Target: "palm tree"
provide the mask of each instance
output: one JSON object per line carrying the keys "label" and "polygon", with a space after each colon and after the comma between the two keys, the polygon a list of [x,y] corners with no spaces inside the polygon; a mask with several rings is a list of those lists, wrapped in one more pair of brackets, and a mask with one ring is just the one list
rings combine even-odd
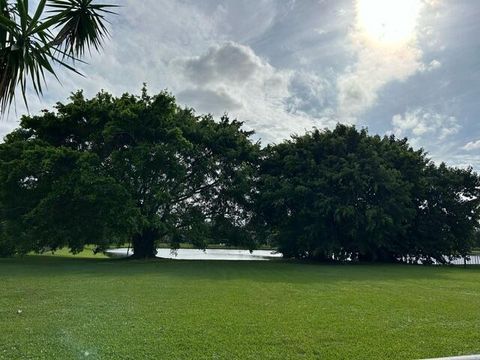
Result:
{"label": "palm tree", "polygon": [[15,90],[19,84],[24,103],[28,106],[26,96],[27,84],[30,84],[38,95],[42,95],[45,81],[45,74],[49,73],[57,77],[53,65],[57,64],[74,72],[79,73],[74,67],[74,61],[80,61],[86,50],[101,48],[103,40],[108,36],[105,15],[113,13],[110,9],[116,5],[95,4],[92,0],[39,0],[35,10],[30,14],[28,0],[0,0],[0,113],[5,113],[15,97]]}

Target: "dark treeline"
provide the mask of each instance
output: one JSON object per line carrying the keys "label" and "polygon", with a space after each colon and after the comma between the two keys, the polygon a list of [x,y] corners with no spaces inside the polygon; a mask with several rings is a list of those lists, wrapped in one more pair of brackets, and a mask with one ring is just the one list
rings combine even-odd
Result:
{"label": "dark treeline", "polygon": [[131,242],[136,258],[154,257],[156,242],[168,242],[174,248],[187,241],[202,248],[214,243],[255,248],[265,244],[275,246],[287,257],[304,259],[378,261],[441,261],[468,254],[477,242],[480,213],[480,178],[474,171],[433,164],[423,150],[413,150],[405,139],[375,136],[351,126],[339,125],[333,130],[316,130],[264,148],[251,140],[252,133],[242,129],[242,123],[224,116],[219,122],[208,116],[196,116],[193,110],[179,108],[170,94],[164,92],[152,97],[144,90],[141,96],[124,95],[118,98],[102,92],[93,99],[85,99],[81,92],[75,93],[67,104],[58,103],[55,111],[45,111],[39,116],[23,116],[20,127],[7,136],[0,148],[0,256],[6,256],[68,247],[75,253],[91,243],[100,249]]}

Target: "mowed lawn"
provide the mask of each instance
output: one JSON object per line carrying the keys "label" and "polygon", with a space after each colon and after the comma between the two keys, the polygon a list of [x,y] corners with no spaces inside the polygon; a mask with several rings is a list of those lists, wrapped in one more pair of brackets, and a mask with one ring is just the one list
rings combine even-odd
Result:
{"label": "mowed lawn", "polygon": [[380,265],[321,265],[281,262],[178,261],[164,260],[143,262],[94,258],[72,258],[56,256],[29,256],[24,259],[0,259],[0,359],[296,359],[411,359],[440,356],[480,353],[480,268],[462,268]]}

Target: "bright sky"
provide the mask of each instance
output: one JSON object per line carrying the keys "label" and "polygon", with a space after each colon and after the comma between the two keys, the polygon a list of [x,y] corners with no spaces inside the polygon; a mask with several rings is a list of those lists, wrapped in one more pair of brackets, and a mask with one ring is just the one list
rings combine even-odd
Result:
{"label": "bright sky", "polygon": [[[141,0],[109,0],[122,5],[111,25],[112,37],[101,54],[92,55],[87,66],[81,66],[85,79],[60,70],[61,85],[50,79],[46,96],[40,100],[31,95],[31,113],[65,100],[70,91],[81,88],[91,97],[102,88],[119,95],[125,91],[139,93],[143,82],[147,82],[152,93],[166,88],[175,94],[180,103],[194,107],[198,113],[210,112],[217,116],[227,112],[255,130],[264,143],[278,141],[295,132],[300,133],[313,127],[331,127],[338,122],[355,124],[368,127],[371,133],[390,134],[409,137],[413,146],[425,148],[435,160],[458,166],[471,166],[480,171],[480,34],[480,3],[476,0],[248,0]],[[0,136],[16,127],[18,117],[25,111],[19,99],[16,112],[12,109],[9,119],[0,122]]]}

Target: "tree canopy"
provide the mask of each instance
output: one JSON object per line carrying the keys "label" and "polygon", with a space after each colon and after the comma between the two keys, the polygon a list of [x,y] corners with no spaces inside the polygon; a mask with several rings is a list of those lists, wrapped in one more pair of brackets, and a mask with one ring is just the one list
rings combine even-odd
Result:
{"label": "tree canopy", "polygon": [[[81,92],[74,94],[68,104],[58,104],[55,112],[45,111],[41,116],[23,117],[20,129],[7,136],[5,144],[0,145],[0,181],[3,185],[0,195],[3,247],[9,252],[24,253],[31,250],[54,249],[67,245],[75,252],[92,243],[104,248],[112,243],[132,242],[136,257],[148,257],[156,255],[155,243],[160,240],[170,242],[174,248],[179,242],[190,242],[203,248],[210,239],[224,242],[241,241],[248,246],[247,237],[242,240],[238,228],[243,228],[249,211],[253,177],[259,146],[249,140],[251,133],[241,129],[242,124],[225,116],[217,122],[210,116],[196,116],[192,110],[178,107],[173,97],[164,92],[152,97],[144,90],[142,96],[125,95],[117,99],[104,91],[94,98],[87,101]],[[226,236],[233,233],[238,236]]]}
{"label": "tree canopy", "polygon": [[480,177],[471,169],[460,169],[433,163],[422,149],[414,151],[406,139],[368,135],[367,130],[339,124],[334,130],[315,130],[263,148],[252,140],[252,133],[243,129],[241,122],[224,117],[216,121],[209,115],[198,116],[192,109],[179,107],[167,91],[151,97],[144,88],[140,96],[126,94],[117,98],[103,91],[91,99],[86,99],[81,91],[73,94],[67,103],[58,103],[54,111],[45,110],[40,115],[23,117],[19,128],[7,136],[0,148],[0,255],[22,254],[68,247],[76,253],[89,243],[103,249],[116,244],[133,243],[134,257],[155,257],[157,242],[168,242],[173,249],[186,241],[204,249],[209,243],[221,243],[252,248],[262,244],[274,245],[286,257],[321,260],[443,262],[468,254],[478,237],[480,213]]}
{"label": "tree canopy", "polygon": [[339,124],[334,130],[314,131],[279,144],[267,147],[261,166],[257,203],[257,214],[259,225],[286,256],[300,258],[315,258],[324,260],[343,259],[376,261],[429,261],[447,262],[448,258],[467,254],[473,243],[474,233],[479,224],[480,178],[470,169],[465,170],[449,168],[444,164],[437,166],[429,160],[423,150],[413,150],[405,139],[397,139],[393,136],[386,137],[370,136],[366,131]]}

